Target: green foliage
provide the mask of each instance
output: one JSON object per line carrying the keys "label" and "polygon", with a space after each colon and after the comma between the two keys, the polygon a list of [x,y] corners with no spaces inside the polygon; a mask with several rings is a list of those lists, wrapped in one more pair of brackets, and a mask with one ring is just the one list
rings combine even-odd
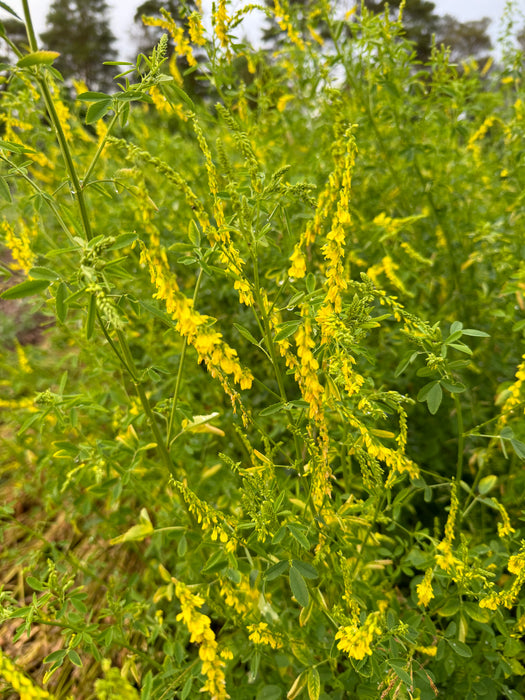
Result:
{"label": "green foliage", "polygon": [[[28,15],[29,48],[19,50],[1,109],[2,299],[8,338],[1,357],[0,488],[2,638],[13,640],[0,653],[1,676],[15,691],[31,682],[15,664],[36,634],[42,671],[33,676],[32,697],[197,697],[341,699],[345,698],[522,697],[525,691],[524,603],[525,547],[521,530],[525,428],[523,136],[525,127],[522,63],[513,61],[490,73],[470,62],[459,72],[436,48],[422,69],[397,19],[367,14],[342,17],[320,2],[297,30],[284,3],[273,11],[286,40],[272,60],[234,37],[245,13],[218,2],[208,37],[195,13],[187,18],[191,39],[206,57],[200,66],[217,95],[216,104],[189,98],[165,33],[151,54],[120,66],[114,89],[62,97],[52,52],[39,52]],[[177,54],[192,65],[193,49],[174,18],[162,17]],[[31,340],[16,332],[31,322],[46,328]]]}

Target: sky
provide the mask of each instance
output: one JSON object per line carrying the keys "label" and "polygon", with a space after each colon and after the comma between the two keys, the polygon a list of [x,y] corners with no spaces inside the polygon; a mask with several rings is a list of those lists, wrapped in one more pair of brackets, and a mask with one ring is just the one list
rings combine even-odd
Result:
{"label": "sky", "polygon": [[[476,20],[486,16],[493,20],[490,29],[490,33],[494,43],[497,36],[500,22],[507,0],[433,0],[436,6],[436,11],[440,14],[450,14],[462,21]],[[117,47],[120,60],[128,60],[133,58],[133,48],[130,44],[129,36],[133,28],[133,16],[136,8],[141,4],[142,0],[106,0],[111,9],[112,28],[115,35],[120,38]],[[45,19],[52,0],[28,0],[30,9],[37,34],[45,28]],[[523,26],[525,22],[525,0],[513,0],[513,4],[521,16],[518,20],[518,26]],[[21,15],[22,11],[21,0],[5,0],[6,4]],[[355,4],[355,0],[345,0],[350,7]],[[210,1],[204,1],[204,7],[212,5]],[[243,5],[238,1],[237,6]]]}

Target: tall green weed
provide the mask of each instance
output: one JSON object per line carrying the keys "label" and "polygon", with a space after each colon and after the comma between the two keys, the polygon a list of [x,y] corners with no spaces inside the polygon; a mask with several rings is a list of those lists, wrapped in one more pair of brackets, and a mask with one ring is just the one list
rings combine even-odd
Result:
{"label": "tall green weed", "polygon": [[[398,20],[332,13],[327,2],[312,8],[310,38],[295,29],[292,8],[277,2],[273,11],[288,39],[274,56],[255,50],[232,35],[248,8],[236,13],[222,0],[215,7],[210,37],[193,14],[189,39],[166,14],[162,25],[191,66],[191,41],[208,55],[198,72],[215,99],[192,102],[163,39],[151,56],[120,67],[114,94],[90,93],[77,82],[74,102],[62,91],[52,52],[38,52],[25,2],[30,52],[18,49],[2,98],[1,176],[5,328],[2,362],[2,649],[0,674],[22,697],[189,698],[202,691],[211,698],[345,698],[522,697],[525,561],[521,525],[525,434],[523,130],[525,122],[522,65],[452,66],[439,46],[426,66],[418,64]],[[12,314],[43,327],[37,342],[22,344]],[[31,682],[23,672],[34,638],[44,650]]]}

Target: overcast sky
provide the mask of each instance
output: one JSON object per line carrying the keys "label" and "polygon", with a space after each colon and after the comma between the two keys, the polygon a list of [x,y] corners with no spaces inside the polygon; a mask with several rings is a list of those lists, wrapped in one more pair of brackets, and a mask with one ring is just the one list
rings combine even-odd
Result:
{"label": "overcast sky", "polygon": [[[462,21],[476,20],[486,16],[493,20],[490,30],[491,36],[496,39],[500,22],[507,0],[434,0],[437,12],[441,14],[450,14]],[[118,50],[122,60],[130,59],[134,48],[129,46],[129,36],[132,29],[132,19],[136,8],[141,4],[142,0],[108,0],[108,4],[111,8],[112,16],[112,26],[114,34],[119,37]],[[29,5],[37,33],[45,28],[45,19],[52,0],[29,0]],[[525,0],[514,0],[513,4],[521,18],[518,16],[518,25],[522,26],[525,22]],[[7,4],[20,14],[22,13],[20,0],[5,0]],[[355,0],[343,0],[350,8],[355,4]],[[211,6],[211,0],[204,0],[204,7]],[[261,15],[256,12],[252,20],[252,24],[257,22],[256,17]],[[240,6],[242,2],[238,0],[235,5]]]}

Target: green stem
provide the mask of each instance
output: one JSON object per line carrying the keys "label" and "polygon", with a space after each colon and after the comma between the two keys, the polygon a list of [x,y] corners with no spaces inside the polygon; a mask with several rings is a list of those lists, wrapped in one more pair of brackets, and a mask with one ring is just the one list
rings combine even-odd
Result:
{"label": "green stem", "polygon": [[107,127],[106,133],[100,142],[96,152],[84,176],[82,183],[82,187],[85,188],[94,169],[106,145],[108,139],[116,123],[119,116],[119,111],[117,110],[114,114],[112,118]]}
{"label": "green stem", "polygon": [[127,340],[124,334],[121,330],[117,330],[117,336],[119,341],[121,352],[125,362],[125,366],[130,374],[143,408],[156,441],[158,449],[160,453],[165,466],[173,478],[177,479],[178,476],[175,468],[158,425],[158,422],[152,409],[142,383],[135,370],[135,364],[128,345]]}
{"label": "green stem", "polygon": [[[46,77],[36,73],[36,79],[41,89],[48,114],[52,125],[55,131],[61,152],[64,159],[67,171],[72,184],[75,196],[78,202],[81,217],[84,230],[87,240],[91,240],[93,237],[87,206],[65,134],[54,104],[53,98],[47,82]],[[31,50],[36,52],[38,49],[36,38],[28,5],[28,0],[23,0],[23,6],[27,32]]]}
{"label": "green stem", "polygon": [[[461,403],[457,393],[453,394],[456,411],[457,420],[458,444],[456,478],[456,483],[459,489],[462,477],[464,449],[464,427]],[[459,491],[458,496],[459,498]]]}
{"label": "green stem", "polygon": [[372,520],[369,525],[367,532],[362,543],[360,552],[352,573],[352,576],[355,581],[362,566],[364,553],[374,527],[380,512],[382,510],[385,499],[383,494],[377,501]]}

